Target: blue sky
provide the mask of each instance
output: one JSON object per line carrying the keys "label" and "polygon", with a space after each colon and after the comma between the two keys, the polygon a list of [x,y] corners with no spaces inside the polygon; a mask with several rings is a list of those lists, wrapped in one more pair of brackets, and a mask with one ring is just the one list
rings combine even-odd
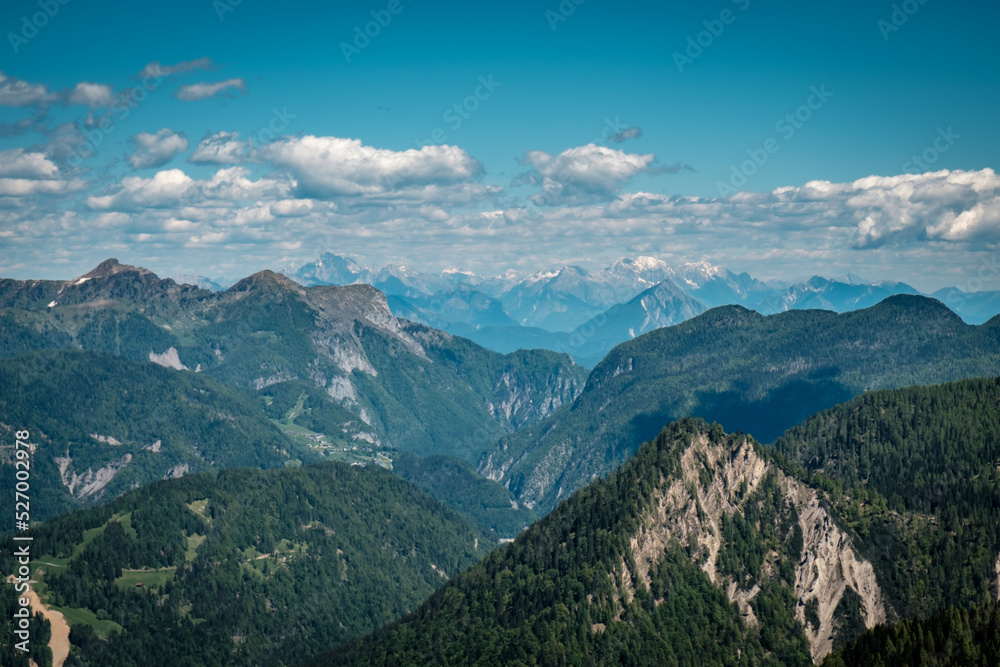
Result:
{"label": "blue sky", "polygon": [[792,280],[816,274],[902,279],[928,290],[945,285],[1000,289],[1000,275],[974,280],[994,259],[1000,236],[1000,132],[996,131],[1000,70],[993,45],[1000,7],[980,2],[848,2],[819,4],[748,0],[686,3],[582,2],[438,2],[276,3],[259,0],[88,4],[79,0],[5,3],[0,18],[0,239],[0,276],[72,278],[110,255],[164,274],[188,272],[232,276],[304,262],[327,250],[373,262],[402,261],[430,270],[454,266],[486,272],[575,264],[594,268],[620,256],[654,255],[672,263],[706,260],[767,278]]}

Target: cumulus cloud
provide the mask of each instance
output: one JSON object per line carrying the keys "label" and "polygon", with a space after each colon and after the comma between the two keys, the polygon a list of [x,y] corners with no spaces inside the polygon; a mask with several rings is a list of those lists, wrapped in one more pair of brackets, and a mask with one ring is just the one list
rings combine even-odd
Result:
{"label": "cumulus cloud", "polygon": [[312,212],[314,208],[314,204],[313,200],[307,199],[286,199],[277,201],[271,204],[269,208],[270,214],[277,217],[302,217]]}
{"label": "cumulus cloud", "polygon": [[20,197],[41,194],[64,194],[76,191],[86,187],[84,183],[78,180],[71,181],[63,180],[42,180],[28,179],[0,178],[0,196],[11,196]]}
{"label": "cumulus cloud", "polygon": [[237,164],[245,162],[250,158],[248,142],[239,140],[239,133],[223,131],[203,138],[187,161],[196,164]]}
{"label": "cumulus cloud", "polygon": [[221,93],[225,95],[233,96],[233,93],[228,91],[237,91],[245,95],[247,91],[245,80],[241,78],[231,78],[226,80],[212,83],[206,82],[181,86],[175,95],[179,100],[186,101],[194,101],[211,98]]}
{"label": "cumulus cloud", "polygon": [[653,216],[675,229],[727,230],[733,233],[827,233],[838,229],[841,238],[848,237],[850,246],[856,249],[875,249],[883,246],[906,247],[930,242],[945,243],[1000,243],[1000,177],[991,168],[978,171],[943,171],[893,176],[871,176],[847,183],[812,181],[801,186],[783,187],[764,193],[741,192],[722,199],[668,196],[641,192],[624,194],[605,208],[605,215],[618,219],[647,218]]}
{"label": "cumulus cloud", "polygon": [[34,84],[6,75],[0,70],[0,106],[27,107],[51,102],[56,98],[49,92],[44,84]]}
{"label": "cumulus cloud", "polygon": [[163,166],[171,160],[176,155],[188,149],[188,141],[182,133],[177,133],[166,127],[154,134],[142,132],[129,138],[129,142],[134,148],[133,153],[128,156],[128,162],[135,169],[154,168]]}
{"label": "cumulus cloud", "polygon": [[521,182],[542,186],[542,190],[531,198],[538,204],[550,205],[591,201],[610,198],[633,177],[640,173],[655,171],[653,154],[640,155],[593,144],[569,149],[557,155],[553,155],[540,151],[527,151],[522,161],[533,169],[521,177]]}
{"label": "cumulus cloud", "polygon": [[78,179],[66,179],[57,166],[43,153],[19,148],[0,151],[0,196],[9,197],[29,197],[33,195],[42,195],[65,194],[76,192],[86,187],[86,182]]}
{"label": "cumulus cloud", "polygon": [[80,82],[71,90],[67,94],[66,99],[68,104],[87,106],[91,108],[106,107],[111,105],[113,98],[113,93],[111,85],[87,82]]}
{"label": "cumulus cloud", "polygon": [[[265,198],[275,199],[286,196],[290,186],[288,182],[267,178],[251,181],[249,169],[241,167],[233,167],[218,170],[210,179],[196,181],[179,169],[160,170],[152,178],[126,177],[108,194],[89,196],[86,205],[93,210],[107,210],[130,211],[142,209],[175,209],[179,207],[232,206],[238,203]],[[183,210],[180,215],[186,217]]]}
{"label": "cumulus cloud", "polygon": [[794,201],[818,191],[830,195],[824,200],[842,208],[843,215],[856,223],[852,243],[857,248],[867,248],[925,240],[958,242],[981,240],[1000,243],[1000,178],[991,168],[978,171],[943,171],[885,177],[874,176],[857,180],[849,184],[833,184],[823,181],[808,183],[801,188],[785,189],[777,196]]}
{"label": "cumulus cloud", "polygon": [[431,145],[403,151],[395,151],[362,145],[361,140],[312,135],[301,137],[288,137],[270,144],[260,150],[262,157],[277,166],[288,170],[298,181],[298,195],[322,199],[337,197],[375,197],[392,195],[421,197],[416,190],[431,198],[448,197],[442,188],[461,185],[480,175],[483,170],[481,164],[462,149],[448,145]]}
{"label": "cumulus cloud", "polygon": [[52,179],[58,176],[59,172],[58,167],[42,152],[29,152],[19,148],[0,151],[0,177],[8,177],[34,179]]}

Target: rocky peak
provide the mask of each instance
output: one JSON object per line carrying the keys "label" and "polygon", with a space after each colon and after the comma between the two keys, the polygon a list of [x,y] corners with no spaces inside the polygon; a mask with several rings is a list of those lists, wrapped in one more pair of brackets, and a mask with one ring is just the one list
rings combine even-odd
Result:
{"label": "rocky peak", "polygon": [[82,282],[82,279],[96,279],[105,278],[122,273],[133,272],[145,276],[158,277],[147,269],[126,264],[122,264],[115,258],[110,258],[100,263],[96,268],[85,274],[73,282]]}

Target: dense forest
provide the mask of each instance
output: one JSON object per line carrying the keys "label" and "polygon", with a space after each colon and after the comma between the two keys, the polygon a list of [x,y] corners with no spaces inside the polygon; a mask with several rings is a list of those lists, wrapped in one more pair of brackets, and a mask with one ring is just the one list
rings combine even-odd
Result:
{"label": "dense forest", "polygon": [[951,605],[982,604],[997,597],[995,564],[1000,552],[1000,378],[966,380],[942,385],[873,392],[821,413],[789,431],[775,442],[775,448],[784,459],[804,467],[817,483],[827,489],[831,505],[856,536],[861,550],[870,558],[897,614],[906,617],[931,615]]}
{"label": "dense forest", "polygon": [[513,538],[522,530],[533,523],[538,518],[532,510],[518,505],[510,491],[498,483],[480,476],[470,465],[461,460],[442,456],[420,457],[408,452],[396,452],[393,464],[394,472],[424,490],[447,507],[471,518],[483,532],[496,538]]}
{"label": "dense forest", "polygon": [[[154,655],[156,664],[214,667],[229,665],[291,665],[324,648],[380,627],[416,607],[439,585],[480,559],[493,544],[466,520],[449,511],[414,486],[384,470],[330,462],[299,468],[270,471],[231,469],[159,482],[133,491],[105,506],[70,513],[31,531],[36,588],[46,601],[75,620],[70,638],[74,648],[67,665],[94,667],[148,664]],[[12,571],[11,540],[6,537],[0,562],[4,572]]]}
{"label": "dense forest", "polygon": [[1000,664],[1000,601],[970,609],[952,607],[928,619],[920,620],[905,619],[889,626],[879,626],[866,632],[825,659],[821,667],[994,667]]}

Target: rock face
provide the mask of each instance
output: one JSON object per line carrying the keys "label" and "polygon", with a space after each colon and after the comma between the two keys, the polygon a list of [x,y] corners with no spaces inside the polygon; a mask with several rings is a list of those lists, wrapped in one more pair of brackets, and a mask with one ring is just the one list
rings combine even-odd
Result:
{"label": "rock face", "polygon": [[[815,490],[786,475],[761,457],[750,442],[745,440],[735,449],[712,444],[702,436],[692,442],[682,457],[682,476],[668,484],[664,479],[655,493],[655,504],[630,542],[639,577],[650,583],[649,572],[663,556],[671,540],[698,547],[694,559],[713,582],[725,590],[730,600],[738,606],[746,623],[755,626],[754,599],[760,589],[757,581],[748,585],[719,570],[719,555],[723,542],[722,517],[744,512],[745,505],[769,475],[774,475],[784,500],[798,516],[798,525],[802,532],[802,549],[795,566],[794,595],[798,601],[795,616],[805,629],[813,660],[818,664],[832,649],[840,623],[835,613],[846,589],[850,588],[861,597],[865,624],[869,627],[886,621],[886,604],[871,564],[857,554],[849,537],[839,529],[820,504]],[[806,609],[814,599],[819,622],[818,628],[806,620]],[[776,554],[770,554],[765,562],[764,572],[776,566]]]}
{"label": "rock face", "polygon": [[132,460],[132,454],[127,454],[121,458],[95,471],[89,468],[81,475],[71,470],[72,461],[70,457],[55,458],[55,461],[59,468],[61,478],[64,485],[77,499],[86,500],[95,500],[101,498],[104,488],[115,476],[119,471],[127,466]]}
{"label": "rock face", "polygon": [[782,488],[797,509],[804,540],[803,559],[796,570],[796,594],[801,604],[814,598],[818,603],[819,629],[806,623],[804,605],[799,606],[796,613],[798,620],[805,626],[814,661],[818,663],[832,649],[837,629],[834,613],[848,586],[861,597],[866,627],[886,622],[886,605],[871,563],[860,558],[854,550],[849,537],[840,530],[819,502],[816,491],[781,473]]}

